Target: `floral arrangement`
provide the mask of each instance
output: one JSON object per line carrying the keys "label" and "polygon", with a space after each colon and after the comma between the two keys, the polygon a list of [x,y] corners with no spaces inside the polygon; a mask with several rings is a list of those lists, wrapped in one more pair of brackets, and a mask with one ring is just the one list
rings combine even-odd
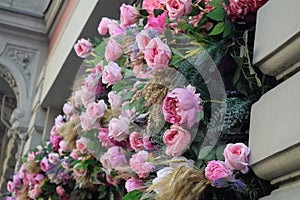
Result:
{"label": "floral arrangement", "polygon": [[8,183],[7,188],[11,195],[6,199],[122,199],[126,200],[149,199],[256,199],[267,194],[269,185],[255,175],[248,165],[250,150],[247,146],[250,107],[273,83],[261,79],[263,75],[253,67],[251,61],[256,12],[267,0],[145,0],[132,6],[123,4],[120,9],[121,13],[120,21],[103,17],[97,29],[100,35],[109,37],[81,39],[75,44],[74,49],[79,57],[84,59],[83,65],[85,73],[80,75],[75,84],[72,96],[63,107],[63,113],[57,117],[51,132],[50,141],[45,142],[26,155],[21,168]]}

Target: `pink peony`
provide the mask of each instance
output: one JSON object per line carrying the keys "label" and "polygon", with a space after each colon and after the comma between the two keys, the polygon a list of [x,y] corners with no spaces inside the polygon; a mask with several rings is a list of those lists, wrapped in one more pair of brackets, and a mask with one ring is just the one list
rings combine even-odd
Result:
{"label": "pink peony", "polygon": [[182,16],[186,15],[190,13],[192,9],[192,4],[191,0],[167,0],[166,7],[167,11],[168,9],[169,16],[171,20],[174,20]]}
{"label": "pink peony", "polygon": [[73,107],[70,102],[66,103],[65,103],[63,107],[63,111],[66,116],[70,117],[72,115]]}
{"label": "pink peony", "polygon": [[120,15],[121,24],[124,26],[128,26],[133,24],[137,22],[139,18],[139,13],[138,9],[132,6],[128,5],[125,5],[124,2],[120,8],[121,17]]}
{"label": "pink peony", "polygon": [[185,88],[177,88],[167,95],[163,103],[163,111],[164,117],[167,122],[179,125],[183,125],[187,124],[190,129],[194,124],[196,120],[197,116],[197,112],[201,111],[200,98],[200,94],[195,94],[195,88],[189,85]]}
{"label": "pink peony", "polygon": [[166,153],[167,155],[178,156],[182,154],[183,152],[187,147],[191,140],[191,135],[188,131],[177,125],[173,125],[164,133],[163,140],[163,141],[166,145]]}
{"label": "pink peony", "polygon": [[140,188],[144,186],[145,186],[142,180],[135,178],[131,178],[127,180],[125,184],[125,189],[126,187],[127,192],[129,192],[133,190],[144,190]]}
{"label": "pink peony", "polygon": [[88,144],[90,140],[84,137],[79,138],[81,139],[76,140],[76,147],[82,154],[87,153],[87,144]]}
{"label": "pink peony", "polygon": [[39,185],[34,185],[33,188],[32,186],[28,192],[28,197],[30,197],[32,199],[37,199],[40,195],[42,191],[41,190],[39,187]]}
{"label": "pink peony", "polygon": [[115,39],[110,38],[106,47],[105,54],[105,59],[109,62],[110,62],[114,61],[120,58],[123,54],[123,50],[120,44],[114,40]]}
{"label": "pink peony", "polygon": [[122,78],[123,77],[121,72],[121,68],[118,64],[114,62],[110,62],[105,68],[103,72],[102,81],[105,84],[112,85],[118,83]]}
{"label": "pink peony", "polygon": [[226,166],[225,162],[221,161],[211,160],[213,161],[209,161],[205,169],[205,176],[211,183],[214,187],[214,181],[216,181],[218,179],[224,178],[228,180],[232,180],[233,178],[233,172]]}
{"label": "pink peony", "polygon": [[226,148],[224,150],[225,163],[229,169],[230,168],[232,170],[238,170],[245,174],[249,171],[248,164],[248,157],[250,153],[250,148],[248,148],[245,144],[241,143],[238,143],[234,144],[230,143],[231,144],[227,144]]}
{"label": "pink peony", "polygon": [[110,104],[112,110],[118,110],[120,107],[122,103],[122,96],[118,94],[114,91],[112,91],[108,93],[108,100]]}
{"label": "pink peony", "polygon": [[154,29],[160,34],[163,34],[166,29],[166,24],[167,12],[164,13],[160,15],[155,18],[154,16],[150,16],[148,19],[148,22],[146,26],[145,25],[145,29],[153,28]]}
{"label": "pink peony", "polygon": [[118,118],[114,118],[110,120],[109,125],[109,136],[113,138],[117,141],[121,141],[128,137],[128,130],[130,122],[131,121],[127,118],[121,117]]}
{"label": "pink peony", "polygon": [[102,35],[106,35],[108,33],[109,29],[109,26],[108,28],[110,21],[111,23],[111,19],[107,18],[108,17],[103,17],[101,20],[97,29],[99,34]]}
{"label": "pink peony", "polygon": [[136,35],[136,40],[139,50],[143,51],[144,52],[146,46],[147,46],[151,39],[148,35],[146,31],[147,30],[142,30],[141,32]]}
{"label": "pink peony", "polygon": [[109,148],[115,146],[111,141],[108,134],[108,129],[106,128],[100,128],[99,130],[98,137],[100,144],[101,142],[102,147]]}
{"label": "pink peony", "polygon": [[107,110],[107,106],[104,101],[105,100],[101,100],[97,102],[98,103],[94,102],[90,103],[87,105],[86,112],[91,118],[96,119],[100,118],[101,117],[104,115],[106,108]]}
{"label": "pink peony", "polygon": [[138,153],[133,155],[131,159],[130,160],[130,165],[133,170],[138,174],[139,178],[144,178],[148,177],[149,173],[153,171],[154,167],[154,165],[150,162],[146,161],[148,160],[148,155],[149,155],[147,151],[141,151]]}
{"label": "pink peony", "polygon": [[143,141],[143,135],[136,132],[132,132],[129,137],[130,144],[131,148],[137,151],[143,149],[144,146]]}
{"label": "pink peony", "polygon": [[53,164],[59,163],[58,162],[60,159],[58,154],[56,153],[49,153],[48,156],[48,161]]}
{"label": "pink peony", "polygon": [[167,68],[172,55],[171,52],[170,48],[158,38],[153,38],[146,47],[145,54],[145,59],[149,67],[150,67],[154,70],[159,70]]}
{"label": "pink peony", "polygon": [[83,37],[82,39],[78,40],[78,41],[74,46],[75,51],[78,56],[82,58],[86,58],[90,53],[92,49],[92,45],[89,41],[84,39]]}
{"label": "pink peony", "polygon": [[8,181],[7,184],[7,191],[11,192],[11,193],[15,192],[15,186],[13,182],[12,181]]}
{"label": "pink peony", "polygon": [[147,10],[147,12],[151,15],[149,16],[153,16],[154,14],[154,9],[164,9],[164,3],[165,5],[164,1],[166,0],[144,0],[142,6],[142,8]]}

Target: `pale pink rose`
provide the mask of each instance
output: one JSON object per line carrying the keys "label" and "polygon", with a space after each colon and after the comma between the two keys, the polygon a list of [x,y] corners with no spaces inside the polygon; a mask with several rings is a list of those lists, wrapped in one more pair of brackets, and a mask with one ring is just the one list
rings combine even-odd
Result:
{"label": "pale pink rose", "polygon": [[82,154],[87,153],[87,144],[88,144],[90,140],[84,137],[79,138],[81,139],[76,140],[76,147]]}
{"label": "pale pink rose", "polygon": [[225,162],[221,161],[211,160],[213,161],[209,161],[205,169],[205,176],[211,183],[214,187],[214,181],[218,180],[216,179],[224,178],[228,180],[232,180],[233,178],[233,172],[226,166]]}
{"label": "pale pink rose", "polygon": [[120,15],[121,24],[124,26],[128,26],[133,24],[137,22],[139,18],[139,13],[138,9],[132,6],[128,5],[125,5],[124,2],[120,8],[121,17]]}
{"label": "pale pink rose", "polygon": [[127,118],[121,117],[121,116],[118,118],[114,118],[110,120],[109,125],[109,136],[113,138],[117,141],[121,141],[128,137],[128,133],[129,135],[128,130],[130,122],[131,121]]}
{"label": "pale pink rose", "polygon": [[110,19],[106,17],[102,17],[102,18],[99,24],[97,29],[99,34],[102,35],[106,35],[108,33],[109,29],[108,27],[110,22],[111,22],[111,19]]}
{"label": "pale pink rose", "polygon": [[121,25],[119,25],[117,21],[113,20],[112,19],[108,25],[109,31],[109,33],[111,36],[112,37],[119,35],[124,35],[126,33],[126,29]]}
{"label": "pale pink rose", "polygon": [[78,160],[79,156],[78,150],[77,149],[73,149],[70,154],[70,157],[74,159],[74,160]]}
{"label": "pale pink rose", "polygon": [[93,93],[95,93],[96,87],[97,86],[96,82],[96,78],[94,74],[90,74],[84,79],[85,81],[84,85],[88,92]]}
{"label": "pale pink rose", "polygon": [[20,188],[21,186],[21,180],[19,174],[15,174],[13,177],[13,183],[16,188]]}
{"label": "pale pink rose", "polygon": [[148,22],[146,26],[145,25],[145,29],[153,28],[154,29],[160,34],[163,34],[166,29],[166,24],[167,12],[164,13],[156,17],[152,16],[151,16],[148,18]]}
{"label": "pale pink rose", "polygon": [[78,40],[78,41],[74,46],[75,51],[78,56],[82,58],[86,58],[90,53],[92,49],[92,45],[89,41],[84,39],[83,37],[82,39]]}
{"label": "pale pink rose", "polygon": [[120,58],[123,54],[123,50],[120,44],[114,40],[115,39],[110,38],[106,47],[105,54],[105,59],[109,62],[110,62],[114,61]]}
{"label": "pale pink rose", "polygon": [[137,34],[136,39],[137,44],[139,49],[140,50],[144,52],[146,46],[147,46],[151,39],[148,35],[146,31],[147,30],[142,30],[141,32]]}
{"label": "pale pink rose", "polygon": [[61,127],[61,126],[64,122],[64,117],[62,115],[58,115],[55,119],[55,125],[57,128]]}
{"label": "pale pink rose", "polygon": [[7,184],[7,191],[11,192],[11,193],[15,192],[15,186],[13,182],[12,181],[8,181]]}
{"label": "pale pink rose", "polygon": [[112,91],[108,93],[108,100],[110,104],[112,110],[117,110],[121,107],[122,101],[122,96],[118,94],[114,91]]}
{"label": "pale pink rose", "polygon": [[47,158],[45,157],[41,160],[40,165],[40,167],[42,171],[46,172],[50,170],[51,168],[52,170],[52,165],[49,163]]}
{"label": "pale pink rose", "polygon": [[103,64],[103,60],[101,61],[97,64],[93,70],[93,73],[97,74],[101,74],[103,72],[104,68]]}
{"label": "pale pink rose", "polygon": [[60,153],[64,153],[68,151],[69,147],[68,149],[67,143],[63,140],[61,142],[60,140],[59,147],[60,147],[59,151]]}
{"label": "pale pink rose", "polygon": [[102,147],[109,148],[115,146],[111,141],[109,137],[108,130],[107,128],[100,128],[99,130],[98,137],[100,144],[101,142]]}
{"label": "pale pink rose", "polygon": [[108,156],[109,162],[112,168],[115,168],[125,166],[128,164],[128,159],[126,157],[124,150],[122,148],[115,146],[110,148],[109,148],[107,152]]}
{"label": "pale pink rose", "polygon": [[163,111],[164,117],[167,122],[183,126],[183,125],[187,124],[190,129],[194,124],[196,120],[197,116],[197,112],[201,111],[200,97],[200,94],[195,94],[195,88],[189,85],[185,88],[178,88],[174,89],[171,93],[167,94],[166,98],[164,99],[163,106]]}
{"label": "pale pink rose", "polygon": [[107,169],[111,169],[112,167],[109,161],[109,155],[107,152],[101,156],[100,161],[103,167]]}
{"label": "pale pink rose", "polygon": [[166,8],[168,11],[169,16],[171,20],[174,20],[182,16],[187,15],[191,12],[192,8],[192,4],[191,0],[167,0],[166,7]]}
{"label": "pale pink rose", "polygon": [[89,117],[91,116],[87,113],[82,113],[80,117],[80,122],[81,126],[83,129],[84,130],[88,130],[90,129],[99,127],[99,125],[96,120],[96,118]]}
{"label": "pale pink rose", "polygon": [[64,138],[60,135],[52,135],[50,136],[50,140],[52,143],[52,150],[54,151],[58,151],[59,147],[59,142]]}
{"label": "pale pink rose", "polygon": [[191,135],[188,131],[177,125],[173,125],[164,133],[163,140],[163,141],[166,145],[166,153],[167,155],[178,156],[182,154],[187,147],[191,140]]}
{"label": "pale pink rose", "polygon": [[48,161],[53,164],[59,163],[58,162],[60,159],[58,154],[56,153],[49,153],[48,156]]}
{"label": "pale pink rose", "polygon": [[137,151],[140,150],[144,148],[143,135],[136,132],[132,132],[129,137],[130,144],[131,148]]}
{"label": "pale pink rose", "polygon": [[[121,110],[121,116],[129,119],[133,117],[136,113],[136,109],[134,106],[133,108],[124,110]],[[129,101],[124,102],[122,103],[122,107],[127,106],[125,105],[129,104]]]}
{"label": "pale pink rose", "polygon": [[73,171],[75,175],[81,177],[86,176],[87,171],[85,170],[84,169],[81,165],[81,163],[78,164],[77,164],[73,167]]}
{"label": "pale pink rose", "polygon": [[147,63],[148,66],[150,67],[154,70],[159,70],[167,68],[170,61],[172,55],[171,52],[170,48],[158,38],[153,38],[146,47],[145,54],[145,59]]}
{"label": "pale pink rose", "polygon": [[72,115],[73,107],[70,102],[68,102],[64,104],[63,109],[64,114],[69,117]]}
{"label": "pale pink rose", "polygon": [[122,78],[123,77],[121,72],[121,68],[118,64],[114,62],[110,62],[105,68],[103,72],[102,78],[102,82],[105,84],[112,85],[118,83]]}
{"label": "pale pink rose", "polygon": [[35,174],[31,176],[31,181],[34,185],[35,184],[39,185],[44,179],[44,175],[42,174]]}
{"label": "pale pink rose", "polygon": [[110,185],[118,186],[119,182],[118,180],[114,179],[111,175],[107,174],[106,175],[106,179],[107,183],[112,184]]}
{"label": "pale pink rose", "polygon": [[51,130],[50,133],[50,135],[57,135],[58,134],[57,129],[59,128],[55,125],[54,125]]}
{"label": "pale pink rose", "polygon": [[31,161],[35,159],[35,154],[36,153],[32,152],[28,154],[27,158],[27,162]]}
{"label": "pale pink rose", "polygon": [[147,10],[147,12],[151,15],[149,16],[153,16],[154,14],[154,9],[164,9],[164,3],[165,5],[164,1],[166,0],[144,0],[142,6],[142,8]]}
{"label": "pale pink rose", "polygon": [[151,150],[155,148],[152,144],[150,140],[149,135],[145,135],[143,138],[144,149],[145,148],[147,150]]}
{"label": "pale pink rose", "polygon": [[61,162],[61,166],[65,169],[70,169],[70,164],[71,164],[69,159],[65,159]]}
{"label": "pale pink rose", "polygon": [[28,192],[28,197],[30,197],[32,199],[37,199],[40,195],[42,191],[41,190],[39,187],[39,185],[34,185],[33,188],[32,186]]}
{"label": "pale pink rose", "polygon": [[96,102],[89,103],[87,107],[86,112],[91,118],[96,119],[97,119],[103,116],[107,108],[107,106],[104,101],[105,100],[101,100],[96,103]]}
{"label": "pale pink rose", "polygon": [[235,144],[229,143],[231,144],[227,144],[226,148],[224,150],[225,164],[232,170],[238,170],[245,174],[249,171],[248,164],[248,157],[250,153],[250,148],[248,148],[245,144],[241,143],[237,143]]}
{"label": "pale pink rose", "polygon": [[147,151],[141,151],[136,154],[134,154],[130,160],[130,165],[133,170],[138,174],[139,178],[147,178],[152,170],[153,172],[154,167],[153,163],[149,162],[148,161],[148,157],[149,155]]}
{"label": "pale pink rose", "polygon": [[143,191],[145,189],[141,188],[141,187],[145,186],[143,181],[139,179],[135,178],[131,177],[133,178],[128,179],[125,184],[125,189],[126,187],[127,192],[131,192],[133,190],[139,190]]}
{"label": "pale pink rose", "polygon": [[62,196],[66,196],[66,193],[63,187],[61,186],[57,186],[56,188],[56,192],[59,196],[64,197]]}
{"label": "pale pink rose", "polygon": [[75,91],[74,100],[75,106],[78,106],[82,104],[83,105],[86,107],[88,103],[93,102],[95,98],[95,94],[93,92],[89,92],[87,88],[84,85],[83,87],[82,85],[81,90]]}
{"label": "pale pink rose", "polygon": [[11,196],[8,196],[7,195],[6,200],[15,200],[15,198]]}

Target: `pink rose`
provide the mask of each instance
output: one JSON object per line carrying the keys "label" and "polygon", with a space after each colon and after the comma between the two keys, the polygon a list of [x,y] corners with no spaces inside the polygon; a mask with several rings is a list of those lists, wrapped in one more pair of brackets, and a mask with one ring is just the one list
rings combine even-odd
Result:
{"label": "pink rose", "polygon": [[89,117],[91,116],[87,113],[82,113],[80,117],[80,123],[83,130],[88,130],[90,129],[99,127],[99,125],[95,118]]}
{"label": "pink rose", "polygon": [[15,186],[12,181],[8,181],[7,184],[7,190],[12,193],[15,191]]}
{"label": "pink rose", "polygon": [[132,132],[129,137],[130,144],[131,148],[137,151],[143,149],[144,146],[143,141],[143,135],[136,132]]}
{"label": "pink rose", "polygon": [[110,120],[109,125],[109,136],[114,138],[115,140],[120,141],[124,140],[128,135],[128,130],[130,122],[131,121],[127,118],[121,117],[121,116],[118,118],[114,118]]}
{"label": "pink rose", "polygon": [[153,28],[154,29],[160,34],[163,34],[166,29],[166,24],[167,12],[164,13],[160,15],[155,18],[154,16],[150,16],[148,19],[148,22],[146,26],[145,25],[145,29]]}
{"label": "pink rose", "polygon": [[115,91],[112,91],[108,93],[108,100],[110,104],[112,110],[118,110],[120,107],[122,103],[122,96],[118,94],[117,95]]}
{"label": "pink rose", "polygon": [[37,199],[40,195],[42,191],[41,190],[39,187],[39,185],[33,185],[35,186],[31,187],[28,193],[28,197],[30,197],[32,199]]}
{"label": "pink rose", "polygon": [[144,149],[145,148],[147,150],[151,150],[155,148],[152,144],[150,140],[149,135],[145,135],[143,138]]}
{"label": "pink rose", "polygon": [[127,192],[129,192],[133,190],[144,190],[141,187],[145,186],[142,180],[135,178],[131,178],[127,180],[125,184],[125,189],[126,187]]}
{"label": "pink rose", "polygon": [[70,117],[72,115],[73,107],[70,102],[66,103],[65,103],[63,107],[63,111],[66,116]]}
{"label": "pink rose", "polygon": [[79,138],[81,139],[76,140],[76,147],[82,154],[87,153],[87,144],[88,144],[90,140],[84,137]]}
{"label": "pink rose", "polygon": [[42,174],[34,174],[33,176],[32,174],[31,181],[32,183],[38,185],[44,180],[44,175]]}
{"label": "pink rose", "polygon": [[40,167],[42,171],[46,172],[50,170],[51,168],[52,170],[52,166],[48,161],[48,160],[45,156],[40,163]]}
{"label": "pink rose", "polygon": [[71,165],[70,160],[71,159],[65,159],[61,162],[61,166],[65,169],[70,169],[70,163]]}
{"label": "pink rose", "polygon": [[168,9],[169,16],[171,20],[174,20],[182,16],[186,15],[190,13],[192,9],[192,4],[191,0],[167,0],[166,7],[167,11]]}
{"label": "pink rose", "polygon": [[74,159],[74,160],[78,160],[79,156],[78,151],[77,149],[73,149],[70,154],[70,157]]}
{"label": "pink rose", "polygon": [[139,13],[138,9],[132,6],[128,5],[125,5],[124,2],[120,8],[121,17],[120,15],[121,24],[124,26],[128,26],[133,24],[137,22],[139,17]]}
{"label": "pink rose", "polygon": [[127,165],[128,163],[128,161],[125,154],[124,150],[122,148],[114,146],[114,147],[109,148],[107,152],[108,154],[109,162],[112,168],[115,168]]}
{"label": "pink rose", "polygon": [[117,21],[113,20],[112,19],[108,25],[109,31],[109,33],[111,36],[112,37],[119,35],[124,35],[126,33],[126,29],[121,25],[119,25]]}
{"label": "pink rose", "polygon": [[120,44],[114,40],[115,39],[110,38],[106,47],[105,54],[105,59],[109,62],[110,62],[114,61],[120,58],[123,54],[123,50]]}
{"label": "pink rose", "polygon": [[123,77],[121,72],[121,68],[118,64],[114,62],[110,62],[105,68],[103,72],[102,78],[102,82],[105,84],[112,85],[118,83],[122,78]]}
{"label": "pink rose", "polygon": [[57,135],[58,134],[57,129],[59,128],[55,125],[54,125],[51,130],[50,133],[50,135]]}
{"label": "pink rose", "polygon": [[75,175],[81,177],[86,176],[87,171],[82,167],[81,163],[76,164],[73,168],[73,171]]}
{"label": "pink rose", "polygon": [[[121,110],[121,116],[129,119],[133,117],[134,116],[136,112],[136,108],[134,107],[130,109]],[[129,101],[124,102],[122,103],[122,107],[127,106],[125,105],[129,104]]]}
{"label": "pink rose", "polygon": [[136,39],[137,44],[139,49],[140,50],[144,52],[146,46],[147,46],[151,39],[148,35],[146,31],[147,30],[142,30],[141,32],[137,34]]}
{"label": "pink rose", "polygon": [[100,161],[103,167],[107,169],[111,169],[112,167],[109,161],[109,155],[107,152],[101,156]]}
{"label": "pink rose", "polygon": [[109,148],[115,146],[111,141],[108,134],[108,129],[106,128],[100,128],[99,130],[98,137],[100,144],[101,142],[102,147]]}
{"label": "pink rose", "polygon": [[21,186],[21,180],[19,174],[15,174],[13,177],[13,183],[16,188],[20,188]]}
{"label": "pink rose", "polygon": [[62,136],[58,135],[52,135],[50,136],[50,140],[52,143],[52,150],[54,151],[58,151],[59,147],[59,143],[62,139]]}
{"label": "pink rose", "polygon": [[49,153],[48,156],[48,161],[53,164],[56,164],[60,159],[58,154],[56,153]]}
{"label": "pink rose", "polygon": [[86,112],[91,118],[96,119],[97,119],[103,116],[105,112],[106,108],[107,110],[107,106],[104,101],[105,100],[101,100],[96,103],[96,102],[89,103],[87,107]]}
{"label": "pink rose", "polygon": [[225,162],[221,161],[211,160],[213,161],[209,161],[205,169],[205,176],[211,183],[214,187],[214,181],[216,181],[218,179],[224,178],[230,180],[234,179],[233,178],[233,172],[226,166]]}
{"label": "pink rose", "polygon": [[200,94],[195,94],[195,88],[189,85],[185,88],[177,88],[167,95],[163,103],[163,112],[165,120],[170,123],[176,124],[181,126],[186,124],[191,128],[194,124],[196,120],[197,116],[197,112],[201,111],[200,98]]}
{"label": "pink rose", "polygon": [[231,144],[227,144],[226,148],[224,150],[225,164],[232,170],[238,170],[245,174],[249,171],[248,164],[248,157],[250,153],[250,148],[248,148],[245,144],[241,143],[237,143],[235,144],[229,143]]}
{"label": "pink rose", "polygon": [[97,84],[96,83],[96,78],[94,74],[90,74],[84,79],[85,81],[84,85],[88,92],[93,93],[95,93]]}
{"label": "pink rose", "polygon": [[171,51],[169,47],[158,38],[153,38],[146,47],[145,54],[145,59],[146,61],[148,66],[152,68],[154,70],[159,70],[167,68],[172,55],[171,56]]}
{"label": "pink rose", "polygon": [[11,196],[8,196],[7,195],[6,200],[15,200],[15,198]]}
{"label": "pink rose", "polygon": [[106,35],[108,33],[109,29],[108,27],[110,22],[111,22],[111,19],[107,18],[108,17],[103,17],[101,20],[97,29],[99,34],[102,35]]}
{"label": "pink rose", "polygon": [[155,15],[154,14],[154,9],[164,9],[164,1],[166,0],[144,0],[142,6],[142,8],[147,10],[147,11],[150,15],[151,16]]}
{"label": "pink rose", "polygon": [[177,125],[173,125],[164,133],[163,140],[163,141],[166,145],[166,153],[167,155],[178,156],[182,154],[183,152],[187,147],[191,140],[191,135],[188,131]]}
{"label": "pink rose", "polygon": [[58,115],[55,119],[55,126],[59,128],[60,126],[61,128],[61,126],[64,122],[64,117],[62,115]]}
{"label": "pink rose", "polygon": [[147,161],[148,159],[148,155],[149,155],[147,151],[141,151],[136,154],[134,154],[130,160],[130,165],[133,170],[138,174],[139,178],[144,178],[148,177],[149,173],[153,171],[154,167],[153,163]]}
{"label": "pink rose", "polygon": [[93,102],[95,98],[95,94],[92,92],[88,91],[88,89],[84,86],[82,86],[81,90],[75,91],[74,100],[75,106],[80,106],[78,105],[82,104],[86,107],[88,103]]}
{"label": "pink rose", "polygon": [[61,186],[57,186],[56,188],[56,192],[59,196],[64,197],[62,196],[66,196],[66,193],[63,187]]}
{"label": "pink rose", "polygon": [[35,159],[35,154],[36,153],[33,152],[29,153],[27,158],[27,162],[31,161]]}
{"label": "pink rose", "polygon": [[59,150],[60,154],[62,154],[68,151],[68,147],[66,142],[63,140],[61,142],[60,140],[59,147],[60,147]]}
{"label": "pink rose", "polygon": [[78,41],[74,46],[75,51],[78,56],[82,58],[86,58],[88,56],[92,49],[92,45],[89,41],[84,39],[83,37],[82,39],[78,40]]}

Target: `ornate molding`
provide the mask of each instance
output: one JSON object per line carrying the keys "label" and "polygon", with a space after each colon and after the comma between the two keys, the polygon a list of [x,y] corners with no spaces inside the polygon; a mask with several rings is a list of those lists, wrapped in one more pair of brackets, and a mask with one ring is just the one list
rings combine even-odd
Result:
{"label": "ornate molding", "polygon": [[16,80],[15,79],[11,73],[7,68],[0,64],[0,77],[4,79],[9,85],[9,86],[13,91],[14,92],[17,99],[19,99],[19,92]]}

